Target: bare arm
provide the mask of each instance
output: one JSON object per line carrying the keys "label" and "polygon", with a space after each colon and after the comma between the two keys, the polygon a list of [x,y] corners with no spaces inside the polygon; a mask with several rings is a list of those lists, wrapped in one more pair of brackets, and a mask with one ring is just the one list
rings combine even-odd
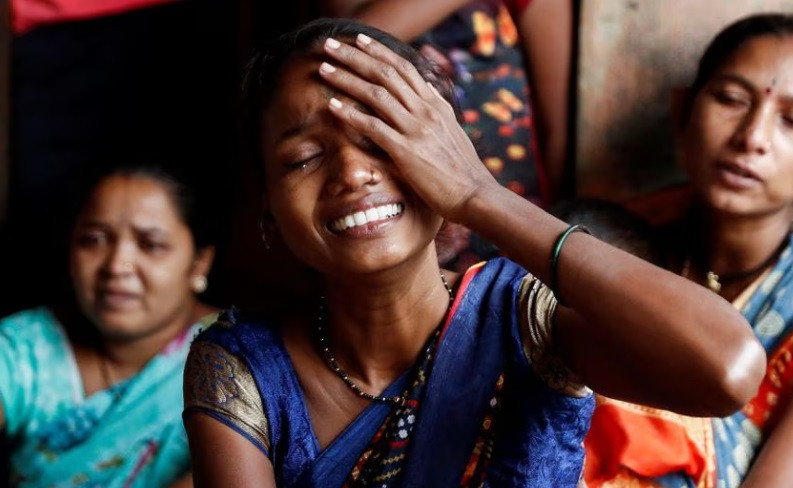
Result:
{"label": "bare arm", "polygon": [[[704,288],[591,237],[576,233],[569,238],[562,251],[558,273],[561,293],[571,308],[558,310],[556,332],[559,350],[572,369],[580,374],[593,389],[613,397],[685,413],[707,416],[723,416],[733,411],[753,396],[765,370],[765,354],[743,317],[723,299]],[[375,109],[376,115],[370,115],[332,99],[328,110],[390,154],[402,178],[422,199],[443,217],[462,224],[483,235],[546,283],[550,282],[549,258],[555,240],[567,225],[499,185],[480,162],[471,143],[455,119],[451,106],[419,76],[414,67],[375,41],[357,40],[355,46],[327,44],[325,50],[340,69],[320,73],[330,84]],[[383,63],[392,65],[393,70],[384,69]]]}
{"label": "bare arm", "polygon": [[[570,306],[557,308],[555,336],[558,348],[567,363],[593,389],[608,396],[676,411],[690,415],[721,416],[731,413],[754,395],[765,368],[765,354],[742,316],[727,302],[707,289],[586,235],[575,233],[570,236],[562,250],[558,268],[559,292]],[[511,194],[490,186],[472,196],[463,223],[493,241],[514,260],[533,272],[545,282],[549,282],[549,259],[554,241],[567,225]]]}
{"label": "bare arm", "polygon": [[276,488],[272,464],[263,453],[244,437],[218,421],[204,414],[194,413],[186,417],[185,424],[189,440],[192,463],[192,470],[196,488],[223,488],[232,486],[238,488]]}
{"label": "bare arm", "polygon": [[779,422],[763,446],[742,486],[744,488],[778,488],[789,487],[793,476],[793,464],[790,460],[793,449],[793,402],[789,402]]}
{"label": "bare arm", "polygon": [[325,0],[322,4],[323,13],[328,16],[339,17],[350,17],[388,32],[402,40],[409,41],[430,30],[455,11],[468,3],[468,0]]}
{"label": "bare arm", "polygon": [[531,91],[541,158],[549,179],[552,199],[558,196],[563,179],[567,154],[568,102],[573,34],[572,25],[572,7],[571,0],[532,0],[516,20],[527,61],[527,68],[532,87]]}

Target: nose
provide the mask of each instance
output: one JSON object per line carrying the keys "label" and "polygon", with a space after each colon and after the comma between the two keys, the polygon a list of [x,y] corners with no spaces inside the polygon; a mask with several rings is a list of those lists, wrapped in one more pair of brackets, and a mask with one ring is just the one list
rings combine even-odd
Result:
{"label": "nose", "polygon": [[108,254],[104,263],[104,271],[109,276],[124,276],[133,273],[135,268],[135,255],[134,250],[130,244],[122,241],[118,241],[112,246]]}
{"label": "nose", "polygon": [[775,123],[775,118],[772,108],[767,104],[761,104],[756,106],[745,115],[734,135],[733,142],[740,150],[761,155],[764,155],[770,151]]}
{"label": "nose", "polygon": [[381,181],[381,175],[376,163],[371,156],[361,149],[354,146],[348,146],[338,149],[329,168],[330,174],[328,186],[328,191],[333,195],[338,195],[347,192],[355,192],[369,185],[373,185]]}

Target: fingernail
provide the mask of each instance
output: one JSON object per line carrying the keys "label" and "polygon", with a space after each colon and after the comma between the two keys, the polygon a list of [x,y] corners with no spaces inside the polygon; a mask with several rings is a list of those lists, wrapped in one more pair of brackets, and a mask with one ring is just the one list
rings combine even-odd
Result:
{"label": "fingernail", "polygon": [[340,42],[332,38],[327,38],[325,43],[328,48],[332,49],[336,49],[340,47]]}
{"label": "fingernail", "polygon": [[359,33],[357,37],[358,42],[359,42],[364,45],[366,45],[370,44],[372,39],[368,36],[364,34],[360,33]]}
{"label": "fingernail", "polygon": [[337,99],[335,97],[331,97],[333,98],[330,98],[329,102],[332,107],[337,108],[337,109],[342,107],[342,102],[341,102]]}
{"label": "fingernail", "polygon": [[326,62],[322,62],[320,66],[320,71],[326,73],[332,73],[336,71],[336,68],[330,64]]}

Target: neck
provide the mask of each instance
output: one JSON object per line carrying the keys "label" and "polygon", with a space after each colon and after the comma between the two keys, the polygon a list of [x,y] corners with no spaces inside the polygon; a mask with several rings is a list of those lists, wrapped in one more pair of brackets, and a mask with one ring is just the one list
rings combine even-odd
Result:
{"label": "neck", "polygon": [[761,265],[779,249],[781,242],[786,239],[790,232],[790,214],[777,213],[769,216],[748,218],[722,217],[718,218],[707,216],[702,240],[709,270],[721,276],[725,276],[753,269]]}
{"label": "neck", "polygon": [[784,245],[790,232],[790,212],[780,212],[764,215],[741,216],[727,215],[704,211],[699,226],[699,243],[693,247],[693,261],[695,270],[694,276],[699,275],[702,282],[710,284],[705,272],[713,273],[718,276],[718,288],[712,288],[729,301],[737,296],[760,275],[775,263],[779,253],[780,247]]}
{"label": "neck", "polygon": [[193,302],[181,310],[164,325],[149,333],[139,337],[125,338],[101,337],[98,347],[98,351],[107,366],[107,371],[113,383],[135,375],[172,340],[206,313],[210,313],[210,308],[194,300]]}
{"label": "neck", "polygon": [[350,279],[326,279],[327,334],[334,355],[350,377],[375,391],[380,391],[414,363],[428,337],[445,317],[450,303],[449,294],[441,279],[439,266],[433,248],[431,253],[411,264],[364,276],[357,276]]}

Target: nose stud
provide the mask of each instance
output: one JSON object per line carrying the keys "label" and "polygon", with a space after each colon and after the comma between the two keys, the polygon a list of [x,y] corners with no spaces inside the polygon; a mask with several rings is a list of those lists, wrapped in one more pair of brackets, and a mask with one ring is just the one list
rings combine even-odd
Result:
{"label": "nose stud", "polygon": [[124,261],[126,262],[121,262],[119,265],[119,270],[122,272],[126,272],[128,273],[133,271],[134,267],[133,263],[128,261]]}

